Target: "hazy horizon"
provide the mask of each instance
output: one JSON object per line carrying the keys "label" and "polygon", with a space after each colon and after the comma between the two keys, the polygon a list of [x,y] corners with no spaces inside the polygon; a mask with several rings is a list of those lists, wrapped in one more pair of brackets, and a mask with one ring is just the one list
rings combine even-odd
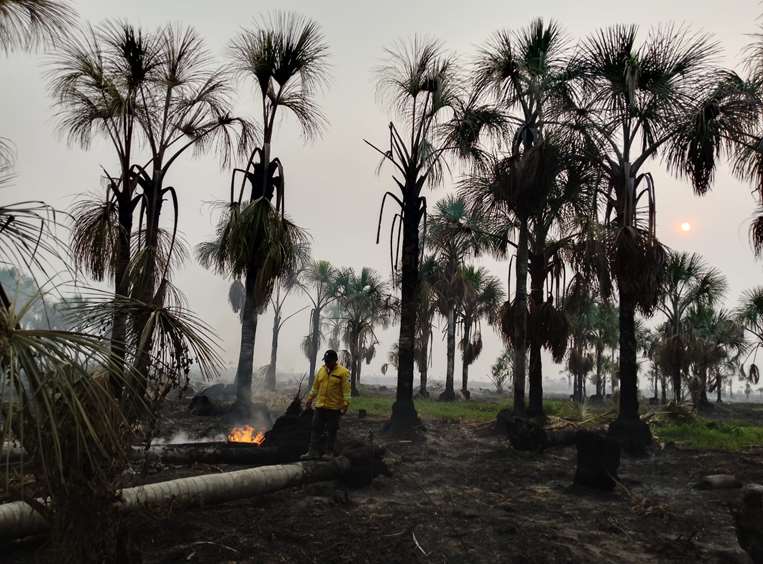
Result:
{"label": "hazy horizon", "polygon": [[[272,148],[286,166],[288,215],[311,233],[314,258],[328,259],[337,266],[370,267],[389,277],[388,247],[374,244],[378,208],[383,192],[391,187],[389,168],[377,175],[378,157],[362,141],[363,137],[383,143],[392,114],[377,101],[373,68],[382,60],[383,49],[416,33],[439,38],[467,64],[494,31],[522,27],[538,16],[558,20],[573,42],[607,24],[638,23],[644,33],[654,25],[673,22],[712,34],[722,45],[720,63],[742,71],[740,52],[756,29],[761,6],[756,2],[729,1],[719,11],[717,3],[661,2],[650,0],[626,6],[597,1],[576,4],[549,0],[523,6],[494,1],[466,5],[451,0],[440,2],[388,2],[384,4],[328,2],[282,2],[277,8],[297,11],[320,22],[331,51],[331,80],[318,100],[330,123],[322,138],[304,144],[291,117],[283,119]],[[43,75],[45,54],[14,54],[7,56],[2,67],[4,88],[0,94],[0,135],[12,139],[18,152],[17,179],[12,187],[3,191],[4,202],[39,199],[61,208],[68,207],[78,194],[100,187],[101,165],[112,168],[116,160],[110,147],[100,139],[88,151],[68,146],[56,131],[56,119]],[[760,283],[760,264],[754,260],[747,238],[747,229],[756,205],[750,188],[732,177],[724,165],[717,175],[712,192],[703,198],[694,197],[688,182],[668,176],[658,160],[648,166],[656,177],[658,237],[673,249],[699,252],[729,278],[728,306],[734,306],[741,292]],[[258,8],[239,0],[220,3],[167,1],[163,2],[74,1],[83,24],[123,18],[150,28],[172,21],[196,27],[219,62],[225,62],[227,43],[240,29],[271,8],[265,4]],[[188,155],[175,165],[168,182],[177,188],[180,199],[180,228],[190,247],[211,237],[216,219],[208,203],[225,197],[229,171],[220,169],[214,155],[195,158]],[[201,268],[192,257],[175,275],[175,282],[186,294],[190,307],[211,325],[219,336],[225,362],[235,365],[238,356],[239,324],[227,301],[229,281]],[[306,371],[307,362],[298,344],[307,332],[308,314],[306,310],[290,321],[281,333],[278,368],[285,373]],[[484,381],[502,346],[499,336],[485,326],[483,353],[470,369],[473,380]],[[259,319],[254,366],[269,363],[272,317],[268,311]],[[363,367],[363,374],[378,375],[398,332],[396,327],[379,333],[381,344],[371,365]],[[437,329],[431,376],[444,375],[445,347]],[[237,110],[253,118],[253,92],[242,85],[238,88]],[[507,264],[490,259],[476,260],[505,282]],[[548,382],[558,382],[559,368],[546,357],[543,370]],[[456,176],[428,196],[431,203],[454,189]],[[301,309],[307,301],[295,291],[287,306],[287,313]],[[693,229],[685,234],[678,227],[688,221]],[[457,351],[456,383],[460,381],[460,356]]]}

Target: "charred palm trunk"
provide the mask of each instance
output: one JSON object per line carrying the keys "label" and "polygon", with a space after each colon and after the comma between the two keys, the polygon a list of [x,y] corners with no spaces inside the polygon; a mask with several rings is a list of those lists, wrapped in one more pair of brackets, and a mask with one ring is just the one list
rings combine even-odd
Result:
{"label": "charred palm trunk", "polygon": [[599,397],[604,397],[605,393],[604,386],[602,375],[603,353],[603,347],[597,345],[595,353],[596,373],[596,395]]}
{"label": "charred palm trunk", "polygon": [[438,397],[442,401],[451,401],[455,400],[454,382],[455,350],[456,346],[456,341],[455,334],[456,330],[455,313],[455,306],[450,305],[447,315],[447,357],[446,376],[445,391]]}
{"label": "charred palm trunk", "polygon": [[716,403],[722,403],[722,393],[723,381],[718,377],[720,376],[716,376]]}
{"label": "charred palm trunk", "polygon": [[521,218],[518,239],[516,270],[516,290],[514,304],[515,311],[514,320],[515,325],[513,339],[514,352],[513,369],[513,409],[516,414],[523,414],[525,410],[525,390],[527,338],[527,286],[529,251],[528,246],[528,222],[526,218]]}
{"label": "charred palm trunk", "polygon": [[[530,340],[529,381],[528,416],[543,416],[543,385],[541,347],[539,330],[531,331]],[[543,287],[545,279],[545,264],[542,251],[533,253],[533,260],[529,263],[530,277],[530,321],[536,320],[540,309],[543,304]]]}
{"label": "charred palm trunk", "polygon": [[619,326],[620,332],[620,385],[619,418],[627,420],[637,420],[639,416],[638,411],[637,364],[637,350],[635,330],[635,300],[620,290]]}
{"label": "charred palm trunk", "polygon": [[312,309],[311,321],[312,325],[310,357],[310,363],[308,377],[308,389],[311,388],[315,377],[317,363],[318,351],[320,344],[320,320],[321,312],[319,308]]}
{"label": "charred palm trunk", "polygon": [[408,178],[406,184],[406,192],[404,196],[403,227],[402,270],[401,276],[400,329],[398,345],[399,352],[396,400],[392,407],[392,412],[388,428],[393,431],[407,431],[419,423],[413,400],[416,320],[418,311],[419,267],[419,225],[421,214],[416,187],[416,179]]}
{"label": "charred palm trunk", "polygon": [[681,392],[682,384],[681,367],[679,363],[675,363],[671,370],[671,379],[673,390],[673,394],[676,404],[682,400],[682,390]]}
{"label": "charred palm trunk", "polygon": [[133,399],[139,402],[145,398],[147,387],[153,341],[154,325],[149,323],[150,317],[150,311],[155,305],[155,283],[157,271],[157,253],[160,229],[159,225],[162,203],[162,188],[161,165],[155,165],[154,175],[147,199],[146,207],[144,240],[142,245],[144,254],[139,266],[137,296],[142,305],[142,310],[136,315],[136,326],[141,333],[139,339],[143,346],[137,351],[135,369],[135,381],[131,387],[131,393],[137,396]]}
{"label": "charred palm trunk", "polygon": [[620,343],[619,398],[619,411],[617,419],[609,426],[609,435],[619,442],[626,452],[637,455],[643,455],[652,439],[649,426],[639,419],[637,351],[635,328],[635,310],[636,302],[633,296],[622,290],[622,284],[617,284],[620,288],[619,295],[620,302],[619,315]]}
{"label": "charred palm trunk", "polygon": [[[116,371],[109,376],[110,386],[113,396],[117,399],[121,397],[124,380],[122,375],[125,363],[126,354],[127,322],[127,312],[117,302],[128,298],[130,293],[129,266],[131,256],[130,241],[132,232],[133,214],[130,192],[126,190],[118,196],[118,213],[119,229],[117,247],[116,267],[114,272],[115,306],[112,318],[111,351],[116,367]],[[130,182],[128,175],[123,173],[123,186]]]}
{"label": "charred palm trunk", "polygon": [[245,297],[242,316],[240,350],[235,382],[236,390],[236,402],[239,406],[249,409],[252,399],[252,381],[255,341],[258,317],[255,299],[255,274],[252,272],[247,275],[245,281]]}
{"label": "charred palm trunk", "polygon": [[281,317],[277,311],[274,315],[273,330],[272,335],[270,363],[266,375],[265,384],[265,388],[270,391],[274,391],[276,387],[277,359]]}

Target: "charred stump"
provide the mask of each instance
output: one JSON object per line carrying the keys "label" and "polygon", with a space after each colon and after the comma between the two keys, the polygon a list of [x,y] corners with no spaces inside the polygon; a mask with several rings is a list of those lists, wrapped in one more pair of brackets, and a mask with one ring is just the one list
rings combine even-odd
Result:
{"label": "charred stump", "polygon": [[574,480],[575,485],[584,486],[602,490],[610,491],[614,489],[617,482],[617,472],[620,462],[620,445],[612,439],[590,431],[581,430],[576,432],[575,441],[577,452],[577,465]]}
{"label": "charred stump", "polygon": [[513,448],[524,451],[542,451],[546,448],[575,445],[576,431],[547,431],[539,420],[514,415],[511,410],[505,409],[497,414],[496,427],[497,432],[506,435]]}
{"label": "charred stump", "polygon": [[746,486],[738,509],[732,512],[738,541],[741,547],[755,563],[763,562],[763,485],[751,484]]}

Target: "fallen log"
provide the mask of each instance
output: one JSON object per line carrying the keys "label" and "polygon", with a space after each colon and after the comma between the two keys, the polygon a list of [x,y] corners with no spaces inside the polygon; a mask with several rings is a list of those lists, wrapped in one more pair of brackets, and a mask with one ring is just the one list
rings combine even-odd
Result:
{"label": "fallen log", "polygon": [[[308,483],[338,479],[352,468],[350,460],[341,456],[327,461],[313,461],[282,465],[276,465],[184,478],[123,489],[117,507],[126,513],[137,508],[162,506],[171,502],[174,507],[196,507],[250,497]],[[45,532],[49,526],[46,519],[26,502],[19,501],[0,505],[0,538],[9,539],[18,538]]]}

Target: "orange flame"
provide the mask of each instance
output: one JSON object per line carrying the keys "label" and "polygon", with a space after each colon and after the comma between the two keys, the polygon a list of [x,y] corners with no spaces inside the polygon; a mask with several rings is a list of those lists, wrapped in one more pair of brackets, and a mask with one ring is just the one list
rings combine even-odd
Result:
{"label": "orange flame", "polygon": [[265,440],[265,435],[261,432],[257,432],[253,426],[249,425],[245,425],[243,426],[237,426],[232,428],[227,437],[229,442],[236,443],[252,443],[259,446],[263,444]]}

